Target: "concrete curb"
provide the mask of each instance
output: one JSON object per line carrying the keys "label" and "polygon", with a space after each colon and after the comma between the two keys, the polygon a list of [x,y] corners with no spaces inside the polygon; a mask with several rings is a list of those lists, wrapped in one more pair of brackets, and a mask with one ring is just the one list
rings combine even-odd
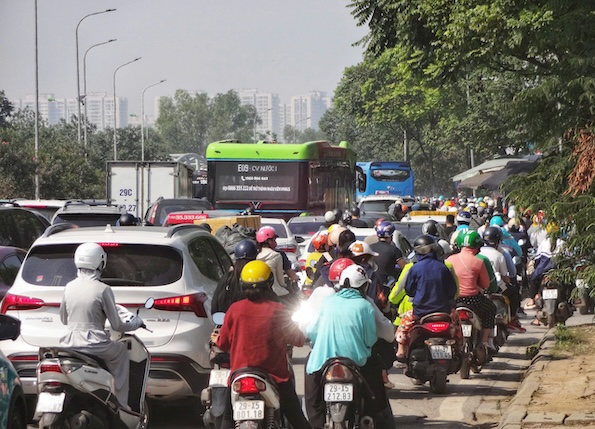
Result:
{"label": "concrete curb", "polygon": [[501,418],[498,427],[500,429],[518,429],[522,428],[522,423],[527,415],[527,407],[531,400],[534,394],[540,386],[542,377],[547,367],[550,354],[550,349],[555,345],[555,327],[546,332],[539,344],[539,350],[536,356],[532,360],[515,395],[508,406]]}

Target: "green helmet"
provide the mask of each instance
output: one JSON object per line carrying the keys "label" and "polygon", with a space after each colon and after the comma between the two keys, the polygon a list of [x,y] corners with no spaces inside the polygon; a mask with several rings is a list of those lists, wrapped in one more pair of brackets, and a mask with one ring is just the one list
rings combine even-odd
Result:
{"label": "green helmet", "polygon": [[483,246],[483,241],[481,237],[477,231],[473,230],[469,230],[463,233],[464,234],[459,233],[456,239],[458,248],[464,247],[477,248]]}

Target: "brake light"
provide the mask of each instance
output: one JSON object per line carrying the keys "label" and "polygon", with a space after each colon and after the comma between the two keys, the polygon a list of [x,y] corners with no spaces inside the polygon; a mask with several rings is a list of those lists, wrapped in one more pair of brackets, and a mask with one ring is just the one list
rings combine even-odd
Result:
{"label": "brake light", "polygon": [[170,311],[193,311],[197,317],[208,317],[204,307],[204,303],[208,298],[206,294],[201,292],[196,294],[164,298],[155,300],[154,308],[159,310]]}
{"label": "brake light", "polygon": [[40,373],[53,372],[62,373],[62,371],[61,366],[57,363],[46,363],[42,362],[39,366],[39,368],[38,372]]}
{"label": "brake light", "polygon": [[340,363],[335,363],[330,366],[325,375],[325,379],[329,382],[342,381],[353,381],[353,375],[350,369],[344,365]]}
{"label": "brake light", "polygon": [[3,299],[0,308],[0,313],[5,314],[9,310],[28,310],[40,308],[45,305],[44,301],[40,299],[18,295],[8,293]]}
{"label": "brake light", "polygon": [[150,222],[153,226],[154,225],[156,213],[157,213],[157,208],[158,210],[159,204],[157,203],[155,204],[154,204],[150,218]]}
{"label": "brake light", "polygon": [[276,249],[282,251],[286,253],[296,253],[297,249],[297,246],[293,245],[284,245],[282,246],[277,246]]}
{"label": "brake light", "polygon": [[244,377],[234,381],[233,386],[233,391],[240,394],[258,394],[258,393],[266,390],[266,384],[262,381],[256,378],[250,377]]}
{"label": "brake light", "polygon": [[459,318],[462,321],[468,321],[472,319],[473,319],[473,315],[471,312],[464,310],[457,310]]}
{"label": "brake light", "polygon": [[426,323],[423,325],[425,329],[429,330],[429,331],[434,333],[443,332],[449,329],[450,323],[448,322],[432,322],[430,323]]}
{"label": "brake light", "polygon": [[22,361],[31,362],[38,361],[38,355],[34,354],[36,355],[14,355],[8,356],[9,360],[12,362],[24,362]]}

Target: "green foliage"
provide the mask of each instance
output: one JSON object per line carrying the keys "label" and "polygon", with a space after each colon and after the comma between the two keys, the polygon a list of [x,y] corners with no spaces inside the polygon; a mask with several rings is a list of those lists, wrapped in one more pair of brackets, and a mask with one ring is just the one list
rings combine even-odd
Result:
{"label": "green foliage", "polygon": [[8,126],[8,120],[12,113],[14,108],[10,101],[6,98],[4,90],[0,90],[0,128],[4,128]]}

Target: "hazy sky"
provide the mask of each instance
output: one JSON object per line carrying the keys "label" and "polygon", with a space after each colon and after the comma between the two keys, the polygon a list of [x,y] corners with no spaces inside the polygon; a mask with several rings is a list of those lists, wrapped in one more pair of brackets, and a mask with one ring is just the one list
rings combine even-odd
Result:
{"label": "hazy sky", "polygon": [[[91,49],[87,55],[87,93],[103,92],[113,96],[113,75],[117,67],[137,57],[143,59],[118,70],[116,77],[116,95],[129,98],[129,113],[140,113],[141,95],[146,87],[163,79],[168,81],[145,91],[145,108],[147,115],[152,113],[154,96],[173,96],[175,89],[205,90],[210,96],[238,88],[256,88],[261,91],[278,93],[282,102],[288,102],[291,95],[304,95],[313,90],[327,91],[331,96],[345,68],[362,61],[362,48],[351,46],[366,33],[366,28],[357,27],[347,5],[348,0],[38,0],[39,94],[52,93],[58,98],[73,98],[76,94],[76,25],[85,15],[114,7],[116,11],[88,17],[79,25],[80,84],[83,88],[83,58],[86,50],[95,44],[114,39],[118,41]],[[35,93],[35,39],[34,0],[0,0],[0,90],[4,90],[8,98],[22,98]]]}

